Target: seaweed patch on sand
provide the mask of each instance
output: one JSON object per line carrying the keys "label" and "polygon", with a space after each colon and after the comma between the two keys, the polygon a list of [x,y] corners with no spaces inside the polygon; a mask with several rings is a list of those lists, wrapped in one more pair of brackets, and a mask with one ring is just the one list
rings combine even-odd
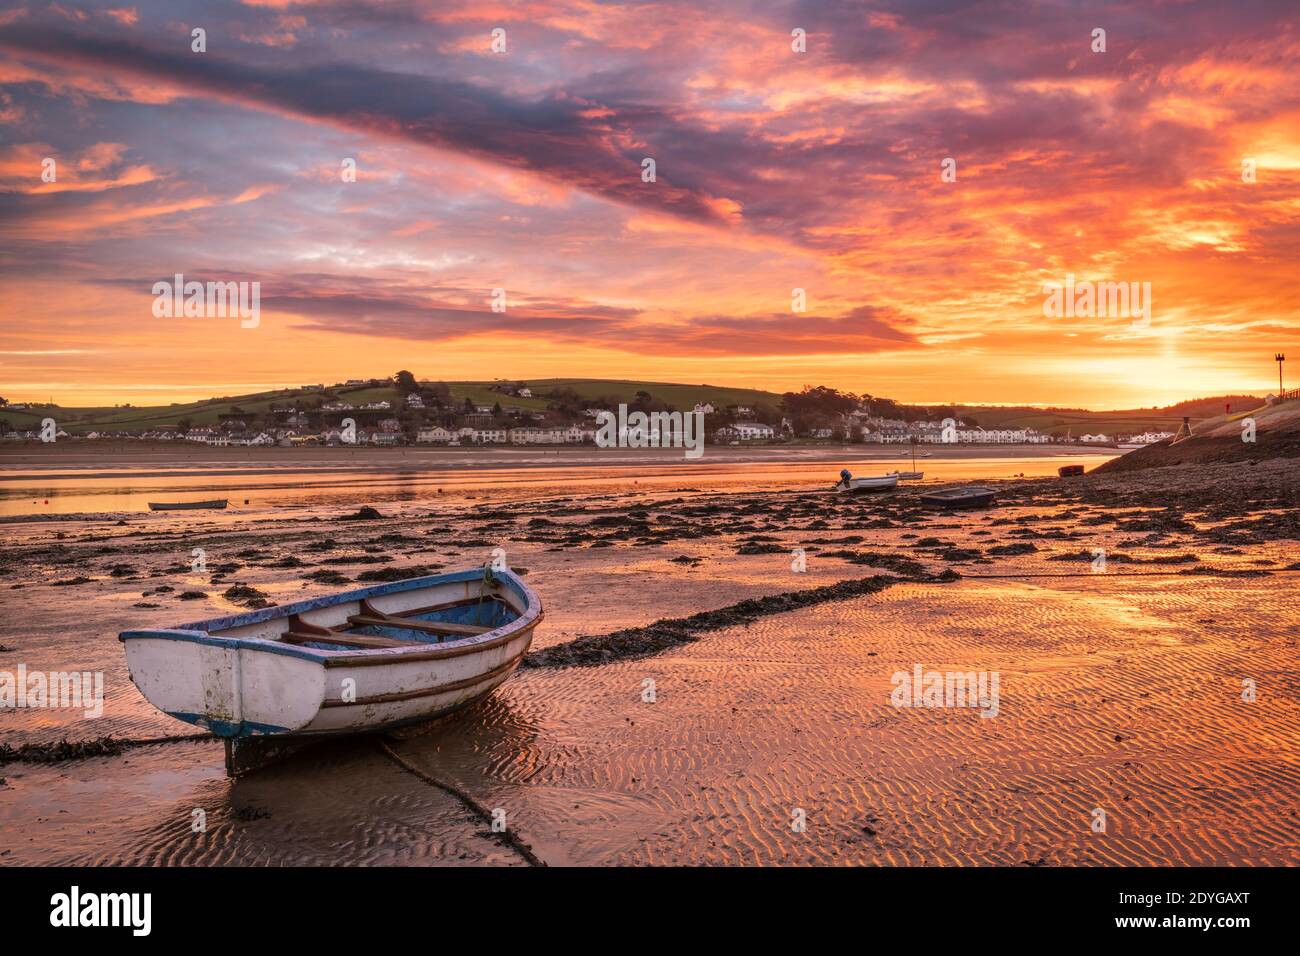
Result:
{"label": "seaweed patch on sand", "polygon": [[683,618],[663,619],[642,627],[624,629],[607,634],[582,637],[526,656],[520,664],[521,668],[557,668],[600,665],[614,661],[647,657],[678,645],[698,641],[704,633],[752,623],[761,617],[788,612],[828,602],[840,601],[877,593],[894,584],[910,582],[945,582],[957,580],[961,575],[949,569],[937,575],[918,575],[907,577],[884,575],[841,581],[831,585],[745,600],[735,604]]}
{"label": "seaweed patch on sand", "polygon": [[52,764],[72,760],[121,755],[126,749],[148,745],[212,739],[207,733],[199,733],[156,738],[130,739],[107,736],[83,741],[70,741],[66,737],[54,742],[44,743],[28,743],[16,747],[6,744],[0,744],[0,764],[16,763]]}

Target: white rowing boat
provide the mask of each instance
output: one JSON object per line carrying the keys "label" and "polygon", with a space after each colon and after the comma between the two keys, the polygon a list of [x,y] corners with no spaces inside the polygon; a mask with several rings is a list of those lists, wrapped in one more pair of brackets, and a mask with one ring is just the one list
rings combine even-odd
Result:
{"label": "white rowing boat", "polygon": [[516,574],[508,570],[472,569],[400,581],[233,616],[180,625],[174,628],[131,630],[121,634],[131,678],[148,702],[169,715],[204,728],[227,742],[227,767],[234,774],[234,743],[265,737],[307,738],[391,729],[430,720],[478,701],[507,679],[525,655],[542,614],[541,602]]}
{"label": "white rowing boat", "polygon": [[898,475],[887,475],[857,478],[851,477],[843,478],[833,486],[835,490],[841,493],[865,493],[889,490],[895,488],[899,480]]}

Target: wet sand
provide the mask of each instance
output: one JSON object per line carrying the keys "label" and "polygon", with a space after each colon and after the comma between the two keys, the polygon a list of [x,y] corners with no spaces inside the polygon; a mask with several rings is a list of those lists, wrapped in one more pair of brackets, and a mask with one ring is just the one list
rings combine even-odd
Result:
{"label": "wet sand", "polygon": [[[859,499],[803,488],[689,487],[568,493],[499,503],[420,500],[373,521],[341,521],[342,507],[216,520],[200,515],[12,523],[1,528],[5,602],[0,668],[103,670],[108,702],[97,721],[65,710],[0,711],[0,746],[34,750],[0,765],[0,863],[381,863],[527,865],[459,799],[406,771],[371,738],[326,744],[237,783],[224,779],[219,744],[205,740],[140,746],[109,756],[32,763],[58,739],[156,738],[195,730],[153,711],[128,682],[116,633],[131,626],[165,625],[424,570],[480,564],[500,545],[541,596],[548,612],[527,665],[488,700],[421,735],[388,744],[401,760],[467,795],[481,808],[505,810],[513,832],[547,863],[1300,864],[1300,675],[1295,592],[1300,505],[1291,461],[1202,470],[1001,482],[997,509],[953,514],[924,511],[911,490]],[[969,708],[894,708],[890,676],[920,663],[928,670],[998,671],[1002,690],[996,718]],[[206,549],[208,573],[189,571],[191,548]],[[1095,548],[1107,550],[1107,573],[1091,573]],[[207,813],[207,833],[190,832],[194,809]],[[807,572],[791,570],[793,548],[805,550]],[[1255,680],[1258,699],[1242,700],[1242,678]],[[1106,810],[1107,832],[1090,829],[1096,808]]]}

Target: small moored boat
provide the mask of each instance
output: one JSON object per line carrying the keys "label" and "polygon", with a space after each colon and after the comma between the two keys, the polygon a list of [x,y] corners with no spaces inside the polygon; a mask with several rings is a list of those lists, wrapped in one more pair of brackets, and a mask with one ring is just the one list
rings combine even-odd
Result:
{"label": "small moored boat", "polygon": [[200,501],[165,503],[149,502],[148,506],[151,511],[185,510],[204,509],[223,509],[227,507],[228,499],[215,499]]}
{"label": "small moored boat", "polygon": [[881,476],[854,478],[847,469],[842,469],[840,480],[833,485],[833,490],[842,493],[865,493],[889,490],[896,487],[899,479],[897,474]]}
{"label": "small moored boat", "polygon": [[930,506],[952,509],[961,508],[975,508],[986,507],[992,504],[996,496],[996,490],[983,486],[966,486],[968,487],[951,488],[927,493],[920,496],[923,503]]}
{"label": "small moored boat", "polygon": [[1083,465],[1065,465],[1058,468],[1058,477],[1064,477],[1079,476],[1083,475],[1085,470]]}
{"label": "small moored boat", "polygon": [[895,476],[901,481],[921,480],[924,476],[924,472],[916,470],[916,443],[914,438],[912,441],[912,471],[896,471],[888,473]]}
{"label": "small moored boat", "polygon": [[434,719],[478,701],[506,680],[524,657],[543,612],[538,598],[513,571],[477,568],[389,583],[315,599],[161,629],[132,630],[121,633],[131,679],[153,706],[173,717],[204,728],[226,742],[227,770],[233,776],[242,770],[239,748],[265,737],[303,739],[393,729]]}

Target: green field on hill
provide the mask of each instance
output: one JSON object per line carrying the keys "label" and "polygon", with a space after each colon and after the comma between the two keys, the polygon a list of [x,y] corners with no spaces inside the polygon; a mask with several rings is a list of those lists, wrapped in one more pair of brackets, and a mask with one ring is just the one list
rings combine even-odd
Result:
{"label": "green field on hill", "polygon": [[638,391],[643,391],[679,410],[690,410],[697,403],[710,403],[719,408],[735,405],[780,404],[780,394],[760,390],[714,386],[705,384],[695,385],[672,383],[614,380],[560,378],[532,380],[528,383],[535,393],[555,388],[572,390],[585,399],[616,398],[622,402],[632,402]]}
{"label": "green field on hill", "polygon": [[[42,419],[52,416],[61,428],[74,435],[98,430],[137,431],[174,427],[184,419],[194,426],[215,425],[223,414],[242,412],[265,414],[274,406],[291,405],[298,399],[311,406],[322,397],[322,390],[287,389],[159,406],[81,407],[54,406],[23,410],[0,407],[0,418],[17,430],[37,429]],[[529,380],[527,384],[537,393],[556,388],[570,389],[586,399],[611,398],[631,403],[638,391],[648,391],[652,396],[678,408],[689,409],[697,402],[710,402],[719,407],[734,404],[778,403],[781,396],[758,390],[633,381],[582,379]],[[493,382],[446,382],[457,405],[467,398],[475,404],[511,406],[543,412],[551,402],[543,397],[517,398],[492,390]],[[394,386],[361,386],[330,387],[336,400],[356,405],[385,400],[397,407],[401,397]]]}

